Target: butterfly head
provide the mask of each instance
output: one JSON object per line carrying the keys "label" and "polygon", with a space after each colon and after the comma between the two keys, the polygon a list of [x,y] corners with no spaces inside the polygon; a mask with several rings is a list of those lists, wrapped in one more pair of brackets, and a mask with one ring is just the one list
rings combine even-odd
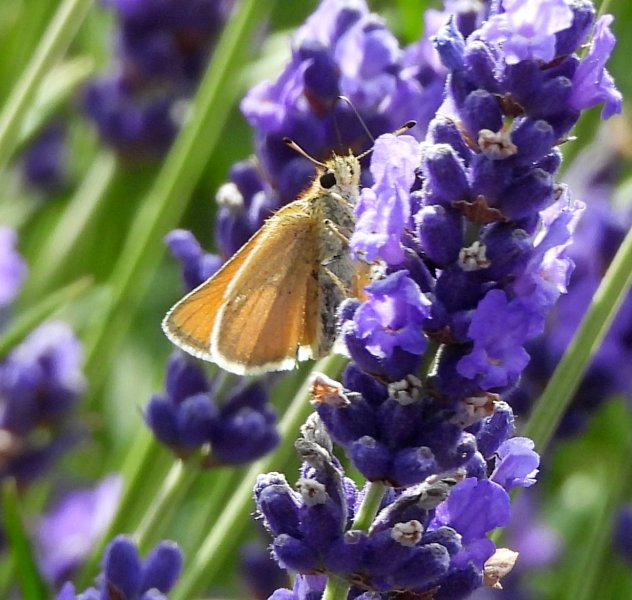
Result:
{"label": "butterfly head", "polygon": [[357,189],[359,185],[361,169],[359,161],[353,154],[344,156],[334,155],[334,157],[325,164],[325,167],[316,180],[324,191],[345,191],[351,189]]}

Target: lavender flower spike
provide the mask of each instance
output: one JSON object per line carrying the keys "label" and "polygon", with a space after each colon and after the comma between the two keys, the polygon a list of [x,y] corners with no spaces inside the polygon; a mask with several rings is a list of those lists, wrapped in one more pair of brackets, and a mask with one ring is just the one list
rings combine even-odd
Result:
{"label": "lavender flower spike", "polygon": [[[578,55],[595,21],[595,9],[588,0],[500,0],[482,5],[466,19],[461,14],[447,20],[433,38],[447,77],[443,102],[421,145],[411,138],[379,137],[371,158],[370,181],[363,181],[355,231],[349,245],[358,259],[371,262],[374,276],[363,297],[346,300],[338,311],[339,330],[351,360],[339,382],[317,375],[312,384],[312,403],[316,412],[296,446],[303,463],[296,488],[277,472],[261,475],[254,490],[257,509],[273,538],[272,549],[279,566],[305,575],[322,574],[348,584],[348,597],[366,599],[400,594],[444,600],[464,599],[481,586],[495,587],[517,557],[497,549],[487,533],[508,524],[511,514],[510,489],[533,485],[540,461],[531,440],[514,437],[514,414],[506,400],[530,361],[525,345],[543,330],[547,314],[566,288],[573,265],[566,252],[582,207],[555,178],[561,163],[560,141],[567,139],[582,110],[598,98],[606,99],[606,113],[617,108],[603,66],[611,47],[604,23],[599,21],[589,61]],[[347,9],[326,11],[335,3],[324,0],[316,14],[321,23],[321,38],[315,40],[315,18],[303,28],[292,62],[271,95],[272,86],[265,87],[268,104],[251,102],[265,90],[260,86],[245,104],[258,128],[263,164],[272,171],[287,165],[275,151],[274,138],[282,124],[310,127],[309,141],[321,148],[323,128],[302,111],[329,97],[338,79],[310,75],[344,72],[343,83],[369,102],[390,79],[379,71],[390,47],[382,23],[362,30],[368,40],[354,28],[366,18],[363,3],[338,3]],[[332,442],[339,444],[373,491],[387,488],[370,524],[360,531],[352,528],[366,490],[355,488],[332,453]],[[314,587],[274,592],[273,598],[319,598],[323,582],[314,581]],[[363,69],[350,70],[342,49],[355,48]],[[594,97],[581,88],[588,79],[603,81]],[[371,72],[366,46],[381,48]],[[281,104],[272,116],[269,101]],[[421,61],[422,51],[406,54]],[[319,43],[304,48],[305,39]]]}
{"label": "lavender flower spike", "polygon": [[0,429],[6,438],[2,451],[2,465],[0,477],[10,475],[25,483],[42,474],[60,454],[76,441],[78,433],[68,417],[85,388],[86,384],[81,368],[83,354],[82,347],[70,328],[64,322],[50,321],[39,326],[0,363],[0,397],[4,408],[0,420]]}
{"label": "lavender flower spike", "polygon": [[279,441],[275,426],[275,414],[267,400],[267,392],[260,383],[245,384],[231,391],[220,403],[215,393],[215,381],[207,377],[201,366],[177,351],[170,358],[167,367],[165,393],[153,395],[145,409],[145,420],[157,438],[172,449],[176,455],[184,458],[197,454],[206,468],[221,465],[247,463],[271,451]]}
{"label": "lavender flower spike", "polygon": [[182,555],[178,546],[174,542],[162,541],[142,560],[134,543],[126,536],[117,536],[107,547],[103,564],[103,574],[98,578],[99,588],[90,588],[83,593],[76,594],[73,584],[66,583],[55,600],[97,600],[101,598],[115,598],[119,600],[131,600],[166,599],[168,594],[175,584],[182,570]]}

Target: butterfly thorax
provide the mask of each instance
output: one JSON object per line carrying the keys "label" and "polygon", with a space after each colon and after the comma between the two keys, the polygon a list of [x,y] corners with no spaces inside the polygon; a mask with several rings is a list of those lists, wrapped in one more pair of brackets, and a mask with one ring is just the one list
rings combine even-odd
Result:
{"label": "butterfly thorax", "polygon": [[320,255],[319,285],[320,293],[320,314],[322,327],[317,354],[322,355],[330,350],[336,337],[336,316],[337,308],[344,299],[350,296],[353,286],[355,269],[349,250],[349,240],[355,227],[354,208],[359,196],[359,187],[360,167],[358,159],[352,155],[347,156],[334,156],[327,164],[326,168],[317,178],[314,184],[316,189],[312,199],[312,207],[314,218],[319,225]]}

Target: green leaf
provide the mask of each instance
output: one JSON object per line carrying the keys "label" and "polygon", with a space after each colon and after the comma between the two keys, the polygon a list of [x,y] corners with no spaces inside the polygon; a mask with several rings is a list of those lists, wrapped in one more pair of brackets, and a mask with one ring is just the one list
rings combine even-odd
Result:
{"label": "green leaf", "polygon": [[12,92],[0,114],[0,171],[3,170],[16,148],[20,136],[20,132],[29,107],[35,98],[39,88],[46,76],[66,51],[85,16],[92,5],[92,0],[65,0],[59,7],[40,42],[23,74],[15,85]]}
{"label": "green leaf", "polygon": [[26,600],[47,600],[50,596],[47,587],[39,571],[30,542],[27,535],[19,508],[19,501],[14,479],[8,479],[3,482],[2,491],[2,498],[3,518],[5,533],[9,543],[9,551],[15,566],[15,570],[22,596]]}

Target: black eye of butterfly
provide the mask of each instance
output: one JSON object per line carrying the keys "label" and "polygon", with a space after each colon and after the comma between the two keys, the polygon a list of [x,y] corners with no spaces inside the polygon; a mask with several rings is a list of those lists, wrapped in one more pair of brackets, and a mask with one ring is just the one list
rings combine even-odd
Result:
{"label": "black eye of butterfly", "polygon": [[323,188],[328,189],[332,187],[336,184],[336,179],[335,174],[331,171],[327,171],[321,175],[319,179],[320,184]]}

